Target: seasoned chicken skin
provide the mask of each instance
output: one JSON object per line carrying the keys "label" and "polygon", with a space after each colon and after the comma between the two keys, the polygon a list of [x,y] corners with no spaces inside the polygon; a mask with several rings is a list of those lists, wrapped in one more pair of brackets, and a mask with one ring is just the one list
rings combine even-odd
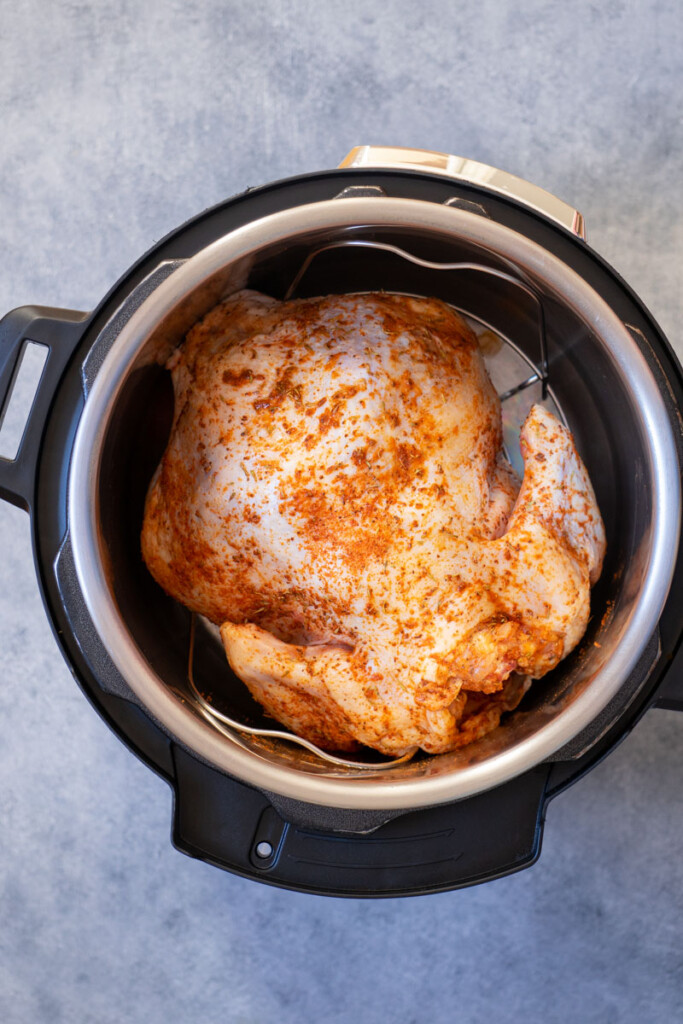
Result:
{"label": "seasoned chicken skin", "polygon": [[599,577],[605,546],[604,529],[591,484],[568,431],[541,406],[533,406],[520,436],[525,469],[522,487],[503,455],[500,406],[475,338],[462,319],[440,301],[387,294],[344,295],[282,302],[244,290],[216,307],[193,329],[169,362],[175,391],[175,417],[168,446],[148,491],[142,534],[142,554],[153,576],[171,596],[219,625],[229,663],[268,713],[298,733],[329,749],[352,750],[360,743],[395,756],[417,747],[433,753],[445,752],[488,732],[520,700],[529,679],[544,675],[576,646],[587,625],[591,584]]}

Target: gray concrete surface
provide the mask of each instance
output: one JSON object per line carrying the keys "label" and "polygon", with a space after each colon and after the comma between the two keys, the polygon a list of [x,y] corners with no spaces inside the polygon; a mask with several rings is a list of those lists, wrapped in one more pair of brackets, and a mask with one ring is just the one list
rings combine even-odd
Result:
{"label": "gray concrete surface", "polygon": [[[335,164],[353,144],[371,142],[425,147],[468,155],[524,175],[576,204],[587,217],[590,240],[639,292],[682,355],[682,16],[676,0],[414,2],[211,2],[81,3],[1,0],[0,7],[0,312],[27,302],[90,309],[138,254],[186,217],[249,185]],[[411,900],[367,903],[302,896],[253,884],[180,856],[169,845],[171,798],[166,785],[128,753],[88,705],[62,662],[43,612],[33,572],[28,518],[0,504],[0,1019],[8,1024],[309,1021],[492,1022],[673,1022],[683,1018],[683,718],[653,711],[602,766],[549,807],[543,856],[531,871],[467,891]]]}

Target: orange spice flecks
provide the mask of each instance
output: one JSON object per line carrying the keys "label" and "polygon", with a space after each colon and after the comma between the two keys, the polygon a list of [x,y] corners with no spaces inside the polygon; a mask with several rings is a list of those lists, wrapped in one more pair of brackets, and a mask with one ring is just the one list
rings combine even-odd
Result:
{"label": "orange spice flecks", "polygon": [[328,747],[364,743],[392,755],[417,746],[430,753],[453,749],[486,733],[522,698],[525,676],[543,675],[579,642],[589,615],[589,580],[598,578],[605,537],[589,481],[568,432],[540,407],[533,408],[520,438],[527,469],[522,489],[503,457],[500,406],[473,333],[451,308],[438,301],[383,293],[330,296],[281,303],[257,293],[243,291],[217,306],[193,329],[169,362],[177,402],[171,438],[147,497],[141,547],[150,572],[171,596],[221,625],[229,661],[270,715]]}

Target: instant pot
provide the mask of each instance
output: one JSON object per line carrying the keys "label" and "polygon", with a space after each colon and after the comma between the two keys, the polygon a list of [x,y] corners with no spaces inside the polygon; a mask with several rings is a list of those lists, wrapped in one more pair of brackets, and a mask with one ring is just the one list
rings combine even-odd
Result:
{"label": "instant pot", "polygon": [[[46,346],[47,359],[16,458],[0,460],[0,496],[30,512],[37,575],[52,628],[73,673],[91,703],[126,744],[174,788],[173,843],[186,853],[247,877],[302,891],[345,896],[394,896],[442,891],[498,877],[531,865],[539,854],[546,805],[608,753],[651,706],[683,710],[681,563],[680,548],[683,379],[671,347],[635,293],[586,243],[582,216],[536,186],[474,161],[423,151],[359,147],[335,170],[303,175],[246,191],[189,221],[162,240],[130,269],[91,314],[33,306],[16,309],[0,321],[0,409],[6,408],[22,358],[31,345]],[[456,752],[390,765],[374,760],[336,764],[277,735],[231,671],[213,631],[159,589],[142,563],[139,540],[145,492],[168,439],[174,402],[165,361],[193,323],[225,296],[247,286],[280,298],[378,289],[439,297],[464,313],[481,333],[495,337],[519,369],[519,382],[499,384],[512,431],[523,402],[548,401],[570,426],[596,490],[609,541],[602,577],[592,592],[591,619],[583,642],[552,673],[537,682],[495,732]]]}

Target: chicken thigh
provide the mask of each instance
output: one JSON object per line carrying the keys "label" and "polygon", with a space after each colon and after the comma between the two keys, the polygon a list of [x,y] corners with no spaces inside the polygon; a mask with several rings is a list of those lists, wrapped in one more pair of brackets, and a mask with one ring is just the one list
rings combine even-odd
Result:
{"label": "chicken thigh", "polygon": [[169,444],[148,490],[142,534],[142,554],[153,576],[171,596],[219,625],[229,663],[269,714],[301,735],[328,749],[352,750],[360,743],[394,756],[418,747],[434,754],[451,750],[497,726],[501,713],[517,705],[530,679],[544,675],[575,647],[587,626],[591,585],[599,576],[605,545],[604,529],[591,484],[568,431],[542,406],[533,406],[520,436],[525,469],[522,486],[502,453],[501,411],[474,334],[452,309],[439,301],[381,293],[331,296],[284,303],[244,290],[210,311],[169,360],[175,392],[175,414]]}

